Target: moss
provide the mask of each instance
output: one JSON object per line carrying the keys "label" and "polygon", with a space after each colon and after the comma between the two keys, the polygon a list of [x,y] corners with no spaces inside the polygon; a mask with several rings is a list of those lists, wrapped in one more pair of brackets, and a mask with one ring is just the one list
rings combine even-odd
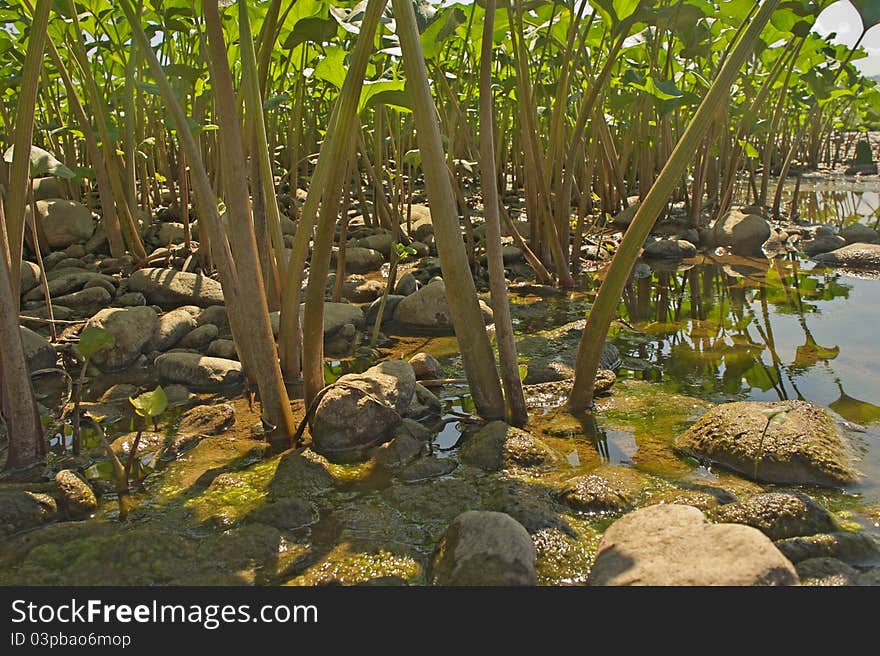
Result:
{"label": "moss", "polygon": [[318,562],[308,568],[301,574],[289,580],[285,585],[326,585],[330,584],[353,585],[367,582],[372,580],[398,577],[412,584],[424,584],[424,565],[410,555],[394,553],[383,549],[372,551],[362,551],[350,543],[343,543],[336,546]]}

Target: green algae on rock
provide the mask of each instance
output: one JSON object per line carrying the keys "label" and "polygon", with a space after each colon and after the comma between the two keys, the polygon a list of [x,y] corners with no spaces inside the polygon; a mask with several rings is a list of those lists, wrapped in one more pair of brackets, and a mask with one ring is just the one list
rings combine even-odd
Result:
{"label": "green algae on rock", "polygon": [[[708,412],[687,431],[675,440],[675,446],[680,452],[699,459],[712,461],[751,478],[757,470],[757,479],[770,482],[803,484],[836,487],[853,483],[859,478],[852,461],[851,448],[846,437],[831,415],[816,405],[801,401],[784,401],[775,403],[755,402],[737,402],[716,406]],[[785,420],[779,423],[770,422],[765,410],[778,408],[785,412]]]}
{"label": "green algae on rock", "polygon": [[772,492],[756,495],[744,501],[722,505],[709,515],[717,522],[744,524],[759,529],[773,541],[793,537],[834,532],[839,528],[832,514],[805,494]]}

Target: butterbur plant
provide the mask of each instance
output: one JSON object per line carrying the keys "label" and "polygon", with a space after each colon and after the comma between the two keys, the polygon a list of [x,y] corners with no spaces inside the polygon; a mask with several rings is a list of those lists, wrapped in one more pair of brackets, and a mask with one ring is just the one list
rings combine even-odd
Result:
{"label": "butterbur plant", "polygon": [[788,413],[788,408],[777,406],[766,409],[762,411],[766,418],[766,423],[759,440],[753,474],[753,479],[757,480],[758,476],[758,468],[763,458],[764,453],[763,448],[764,440],[768,430],[771,425],[783,425],[787,419]]}

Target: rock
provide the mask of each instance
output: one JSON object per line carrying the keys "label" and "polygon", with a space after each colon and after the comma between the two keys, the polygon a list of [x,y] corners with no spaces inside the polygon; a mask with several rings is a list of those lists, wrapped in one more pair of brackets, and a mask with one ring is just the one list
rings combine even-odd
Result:
{"label": "rock", "polygon": [[[396,295],[387,295],[385,305],[383,312],[382,324],[392,321],[398,304],[403,300],[404,296]],[[381,299],[377,299],[366,308],[365,319],[366,326],[371,327],[375,324],[375,320],[378,315]]]}
{"label": "rock", "polygon": [[231,426],[235,420],[234,407],[229,403],[197,406],[183,413],[177,428],[178,433],[200,434],[206,436],[213,436],[221,434]]}
{"label": "rock", "polygon": [[348,281],[343,285],[342,296],[353,303],[368,303],[373,301],[382,296],[385,289],[385,284],[376,280],[363,280],[361,281]]}
{"label": "rock", "polygon": [[174,222],[167,222],[161,224],[158,231],[157,239],[159,244],[166,246],[170,244],[181,244],[185,242],[185,227],[183,224]]}
{"label": "rock", "polygon": [[817,262],[824,265],[866,270],[880,270],[880,244],[853,243],[830,252],[822,253],[812,258]]}
{"label": "rock", "polygon": [[357,241],[356,246],[360,248],[370,249],[381,253],[385,259],[390,258],[391,248],[392,244],[396,241],[390,233],[383,233],[365,237]]}
{"label": "rock", "polygon": [[416,292],[418,288],[418,282],[414,275],[409,271],[398,279],[394,289],[394,294],[402,296],[407,296]]}
{"label": "rock", "polygon": [[24,326],[20,326],[20,330],[22,343],[29,370],[32,373],[39,370],[52,368],[56,366],[57,356],[57,350],[49,341],[39,334]]}
{"label": "rock", "polygon": [[33,528],[54,520],[58,512],[57,505],[54,499],[46,494],[23,491],[0,492],[0,538],[4,538],[17,532]]}
{"label": "rock", "polygon": [[847,176],[866,175],[878,175],[878,167],[876,163],[872,163],[870,164],[856,164],[847,168],[843,174]]}
{"label": "rock", "polygon": [[416,482],[444,476],[450,473],[456,469],[458,465],[457,461],[451,458],[439,458],[432,456],[420,458],[404,467],[398,471],[397,475],[400,480],[407,482]]}
{"label": "rock", "polygon": [[155,311],[150,307],[135,307],[131,308],[110,308],[99,311],[87,322],[85,328],[95,327],[102,328],[113,334],[115,341],[114,347],[100,351],[93,356],[91,361],[101,369],[106,371],[120,369],[131,365],[144,350],[158,328],[159,321]]}
{"label": "rock", "polygon": [[124,383],[113,385],[104,392],[99,399],[99,402],[106,403],[116,401],[127,401],[129,398],[138,394],[138,390],[137,386]]}
{"label": "rock", "polygon": [[67,199],[69,196],[69,191],[64,181],[56,177],[44,177],[40,178],[36,178],[32,180],[32,185],[35,201],[54,199]]}
{"label": "rock", "polygon": [[239,360],[239,356],[235,347],[235,344],[233,340],[225,339],[214,339],[208,346],[206,350],[206,355],[233,360]]}
{"label": "rock", "polygon": [[155,365],[161,379],[168,382],[184,384],[198,389],[209,390],[240,383],[245,379],[240,362],[185,352],[170,352],[156,358]]}
{"label": "rock", "polygon": [[715,222],[710,229],[710,239],[714,246],[730,247],[737,255],[762,255],[761,247],[771,235],[771,227],[764,218],[757,214],[749,214],[739,209],[732,209],[726,213]]}
{"label": "rock", "polygon": [[409,247],[415,251],[415,257],[421,258],[429,256],[431,250],[428,244],[420,241],[414,241],[409,244]]}
{"label": "rock", "polygon": [[208,323],[193,329],[181,338],[179,342],[179,347],[196,350],[201,350],[205,348],[214,340],[218,337],[219,333],[217,326]]}
{"label": "rock", "polygon": [[48,254],[43,258],[43,262],[44,270],[48,272],[52,270],[60,261],[67,258],[66,254],[60,251],[56,251]]}
{"label": "rock", "polygon": [[856,569],[841,561],[833,558],[811,558],[798,563],[796,567],[802,585],[809,586],[851,586],[858,585],[860,574]]}
{"label": "rock", "polygon": [[20,293],[25,294],[38,286],[42,280],[42,273],[38,265],[26,260],[22,260],[20,278]]}
{"label": "rock", "polygon": [[772,492],[756,495],[746,500],[720,506],[710,515],[716,522],[743,524],[759,529],[773,541],[792,537],[832,532],[839,528],[832,515],[824,508],[805,494],[797,493],[780,493]]}
{"label": "rock", "polygon": [[[110,276],[82,270],[53,270],[47,277],[47,285],[49,293],[53,300],[65,295],[82,289],[88,284],[100,281],[111,285],[115,292],[115,280]],[[40,285],[23,295],[23,301],[42,301],[45,293]]]}
{"label": "rock", "polygon": [[413,368],[417,380],[441,379],[445,376],[441,365],[432,355],[425,353],[417,353],[408,361]]}
{"label": "rock", "polygon": [[405,417],[422,419],[427,417],[440,415],[442,411],[442,402],[429,390],[421,384],[416,383],[414,396],[410,405],[405,412]]}
{"label": "rock", "polygon": [[[80,203],[60,198],[53,198],[36,201],[36,208],[39,221],[45,235],[46,241],[45,245],[52,249],[62,249],[74,243],[84,242],[92,236],[95,230],[95,224],[90,210]],[[31,209],[29,204],[25,211],[30,213]]]}
{"label": "rock", "polygon": [[700,510],[690,506],[670,504],[660,504],[646,507],[627,514],[609,526],[600,543],[596,559],[588,578],[588,585],[704,586],[783,585],[796,585],[799,581],[795,568],[762,532],[751,527],[734,524],[710,524]]}
{"label": "rock", "polygon": [[[527,366],[527,371],[523,383],[527,385],[573,379],[575,375],[575,364],[577,353],[577,349],[567,349],[553,355],[533,359]],[[600,355],[599,368],[597,375],[597,390],[600,386],[607,390],[616,380],[615,370],[619,368],[621,361],[618,348],[613,344],[606,342]]]}
{"label": "rock", "polygon": [[72,520],[81,520],[90,518],[97,510],[97,500],[90,486],[72,471],[67,469],[58,472],[54,479],[61,493],[62,503],[68,517]]}
{"label": "rock", "polygon": [[319,402],[310,427],[314,449],[331,460],[350,460],[362,457],[367,450],[389,439],[391,433],[401,422],[404,413],[409,406],[415,392],[416,380],[412,367],[404,361],[394,360],[380,363],[361,374],[347,374],[341,377],[328,389]]}
{"label": "rock", "polygon": [[84,248],[88,253],[109,252],[106,248],[108,241],[108,236],[103,226],[98,226],[91,238],[88,239],[84,244]]}
{"label": "rock", "polygon": [[135,271],[128,280],[129,290],[142,292],[150,303],[165,307],[177,307],[181,305],[194,305],[206,308],[213,305],[224,305],[223,288],[219,282],[202,275],[170,269],[156,268],[148,268]]}
{"label": "rock", "polygon": [[68,307],[76,312],[85,316],[89,316],[95,313],[99,310],[108,306],[113,300],[112,296],[104,287],[89,287],[76,292],[52,299],[61,305]]}
{"label": "rock", "polygon": [[644,256],[651,258],[674,259],[680,259],[694,256],[698,253],[695,245],[688,240],[668,238],[655,240],[644,245]]}
{"label": "rock", "polygon": [[638,196],[632,196],[627,199],[628,203],[628,207],[622,210],[612,218],[612,224],[618,228],[627,228],[631,223],[640,205],[640,201]]}
{"label": "rock", "polygon": [[502,421],[492,421],[469,436],[463,443],[459,453],[463,462],[490,471],[515,467],[545,467],[555,465],[556,457],[552,450],[542,442],[525,431],[511,426]]}
{"label": "rock", "polygon": [[420,204],[412,204],[410,210],[410,214],[411,236],[416,240],[425,243],[428,238],[433,236],[434,232],[430,210],[427,206]]}
{"label": "rock", "polygon": [[269,503],[256,510],[251,516],[251,520],[285,530],[295,530],[316,524],[319,518],[318,509],[308,500],[296,498],[290,498]]}
{"label": "rock", "polygon": [[[376,271],[380,269],[385,260],[381,253],[373,249],[357,247],[348,247],[345,251],[345,264],[347,273],[360,274]],[[336,255],[335,250],[332,260],[335,265]]]}
{"label": "rock", "polygon": [[844,228],[840,232],[840,236],[845,239],[846,244],[861,243],[880,243],[880,233],[876,230],[862,224],[857,223]]}
{"label": "rock", "polygon": [[387,468],[399,468],[409,464],[421,456],[427,449],[426,443],[407,434],[403,433],[397,435],[390,441],[377,447],[375,454],[377,464]]}
{"label": "rock", "polygon": [[580,512],[595,514],[623,512],[632,506],[643,485],[641,477],[635,472],[627,468],[617,466],[602,467],[594,472],[568,480],[557,494],[557,498],[567,506]]}
{"label": "rock", "polygon": [[[716,463],[750,477],[754,476],[757,462],[757,480],[779,483],[809,484],[836,487],[857,481],[858,475],[851,462],[848,441],[831,415],[818,406],[802,401],[785,401],[776,403],[756,402],[738,402],[720,405],[711,409],[687,431],[675,440],[676,448],[687,455]],[[763,411],[774,408],[783,408],[787,410],[784,421],[767,425],[768,418]]]}
{"label": "rock", "polygon": [[197,324],[196,320],[188,310],[179,308],[163,314],[159,319],[157,329],[145,351],[166,351],[175,346],[186,334],[195,329]]}
{"label": "rock", "polygon": [[[324,302],[324,336],[325,340],[336,335],[347,325],[352,325],[357,330],[362,330],[365,325],[364,313],[359,306],[349,303],[338,303]],[[280,318],[279,313],[274,312],[269,315],[272,322],[273,332],[277,334]],[[300,310],[301,322],[305,306],[301,303]]]}
{"label": "rock", "polygon": [[433,562],[432,581],[434,585],[449,586],[532,586],[537,584],[535,548],[529,535],[525,528],[505,513],[484,511],[466,511],[455,518],[442,537]]}
{"label": "rock", "polygon": [[821,235],[814,238],[801,244],[801,250],[809,256],[813,256],[822,253],[833,251],[847,244],[844,238],[836,235]]}
{"label": "rock", "polygon": [[[441,280],[436,280],[403,299],[397,306],[394,315],[395,320],[406,327],[421,330],[435,334],[453,334],[454,330],[446,295],[445,283]],[[492,310],[481,300],[480,305],[485,322],[490,323],[492,319]]]}
{"label": "rock", "polygon": [[790,538],[778,541],[776,545],[785,556],[795,564],[807,559],[822,557],[832,557],[854,565],[880,565],[880,545],[875,538],[865,532],[840,531],[832,533]]}
{"label": "rock", "polygon": [[197,325],[200,326],[209,323],[216,325],[221,331],[229,329],[229,322],[225,306],[219,305],[206,307],[197,317]]}
{"label": "rock", "polygon": [[114,302],[114,305],[120,307],[133,307],[144,306],[147,304],[145,296],[139,292],[129,292],[117,296]]}

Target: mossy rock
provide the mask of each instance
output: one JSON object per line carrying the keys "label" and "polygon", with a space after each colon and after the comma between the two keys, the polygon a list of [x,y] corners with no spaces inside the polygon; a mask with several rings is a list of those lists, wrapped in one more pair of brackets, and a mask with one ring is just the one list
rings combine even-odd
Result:
{"label": "mossy rock", "polygon": [[773,541],[792,537],[833,532],[839,528],[833,516],[823,507],[805,494],[772,492],[756,495],[744,501],[722,505],[709,515],[716,522],[744,524],[759,529]]}
{"label": "mossy rock", "polygon": [[556,465],[557,455],[547,445],[527,432],[509,425],[501,421],[492,421],[467,437],[460,450],[460,456],[463,462],[491,471],[515,467],[530,468],[552,468]]}
{"label": "mossy rock", "polygon": [[[674,442],[676,447],[683,454],[717,463],[744,475],[761,481],[838,487],[856,482],[859,475],[854,467],[849,441],[833,417],[819,406],[803,401],[785,401],[776,403],[756,402],[737,402],[714,407]],[[780,409],[785,411],[784,420],[769,424],[766,410]]]}
{"label": "mossy rock", "polygon": [[777,541],[776,546],[789,560],[795,563],[814,558],[827,557],[838,559],[852,565],[880,565],[880,543],[867,532],[839,531],[837,532],[790,538]]}

